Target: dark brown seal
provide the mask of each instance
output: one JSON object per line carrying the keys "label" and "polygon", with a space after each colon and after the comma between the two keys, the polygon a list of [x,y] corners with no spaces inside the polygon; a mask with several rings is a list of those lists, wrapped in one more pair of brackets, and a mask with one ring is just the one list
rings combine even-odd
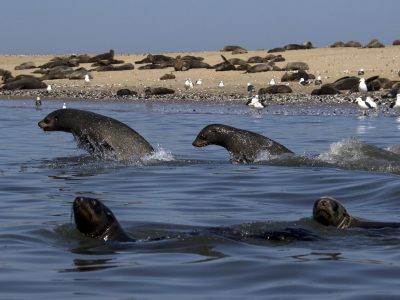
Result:
{"label": "dark brown seal", "polygon": [[73,203],[73,211],[76,227],[80,232],[89,237],[106,241],[116,241],[121,242],[136,241],[127,235],[110,209],[99,200],[94,198],[82,197],[76,197]]}
{"label": "dark brown seal", "polygon": [[394,228],[400,228],[400,223],[392,222],[383,222],[362,220],[350,215],[342,204],[334,198],[327,196],[322,197],[314,203],[313,212],[313,216],[314,220],[324,225],[329,226],[334,226],[341,229],[345,228],[354,227],[377,229],[389,227]]}
{"label": "dark brown seal", "polygon": [[125,124],[112,118],[88,111],[73,109],[61,109],[52,112],[37,124],[45,131],[62,131],[72,133],[79,146],[83,148],[92,154],[107,158],[113,158],[119,160],[126,160],[135,157],[141,157],[150,154],[154,151],[153,147],[137,132]]}
{"label": "dark brown seal", "polygon": [[213,144],[224,147],[230,154],[233,161],[245,163],[254,162],[254,161],[260,153],[264,151],[271,155],[279,155],[287,153],[294,153],[284,146],[273,140],[253,132],[221,124],[210,124],[201,130],[192,144],[196,147],[202,147]]}

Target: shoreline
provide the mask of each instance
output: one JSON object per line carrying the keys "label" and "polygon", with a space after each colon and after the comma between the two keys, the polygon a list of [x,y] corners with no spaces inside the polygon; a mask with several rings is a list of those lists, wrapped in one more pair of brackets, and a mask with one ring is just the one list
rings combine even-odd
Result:
{"label": "shoreline", "polygon": [[[248,73],[236,70],[219,72],[214,69],[191,69],[184,71],[175,71],[173,67],[169,67],[162,69],[154,69],[140,70],[141,65],[136,62],[145,58],[146,54],[120,54],[116,53],[114,58],[135,65],[133,70],[99,72],[94,70],[90,72],[93,78],[88,85],[82,80],[59,79],[51,80],[43,80],[46,84],[52,86],[52,91],[47,93],[46,89],[34,90],[6,90],[0,89],[0,98],[8,99],[19,98],[34,99],[38,96],[44,99],[55,99],[129,101],[189,102],[232,103],[246,103],[248,98],[247,87],[248,81],[258,89],[268,87],[268,83],[272,78],[279,84],[285,71],[271,71],[255,73]],[[400,68],[400,46],[387,46],[383,48],[317,48],[301,50],[293,50],[276,53],[282,55],[285,60],[281,62],[275,62],[277,67],[282,68],[289,62],[304,62],[310,66],[307,72],[316,76],[321,76],[323,83],[333,83],[336,79],[346,76],[359,76],[357,72],[362,67],[366,74],[360,77],[369,78],[376,75],[395,81],[400,81],[398,72]],[[311,91],[319,87],[312,83],[306,86],[301,86],[296,80],[288,83],[281,83],[290,86],[292,93],[282,94],[266,94],[267,103],[285,104],[296,103],[324,103],[331,104],[350,103],[361,94],[357,93],[349,94],[348,90],[336,95],[311,96]],[[14,70],[21,63],[31,61],[37,66],[43,65],[53,59],[52,55],[9,55],[0,55],[0,69],[11,71],[13,76],[24,75],[32,75],[40,78],[43,75],[32,73],[36,69]],[[186,55],[202,57],[207,64],[214,65],[222,62],[221,53],[228,59],[238,59],[245,60],[255,56],[265,57],[269,53],[265,50],[258,50],[240,54],[233,54],[229,52],[213,51],[209,52],[169,53],[164,54],[171,57]],[[175,94],[161,95],[146,95],[144,91],[149,87],[159,87],[173,89]],[[203,84],[192,89],[185,90],[184,83],[187,78],[193,80],[202,79]],[[120,97],[116,95],[117,90],[126,88],[135,91],[137,95]],[[380,98],[386,91],[381,90],[374,92],[368,92],[374,97],[378,97],[382,104],[393,100]],[[173,74],[176,79],[166,80],[159,80],[164,74]],[[78,66],[91,70],[91,63],[82,63]],[[221,88],[217,87],[220,81],[224,81],[225,86]]]}

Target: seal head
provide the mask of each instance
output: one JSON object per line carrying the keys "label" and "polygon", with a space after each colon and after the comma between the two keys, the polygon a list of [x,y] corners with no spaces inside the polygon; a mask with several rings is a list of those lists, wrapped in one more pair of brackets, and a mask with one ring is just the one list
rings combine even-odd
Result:
{"label": "seal head", "polygon": [[116,218],[110,209],[99,200],[94,198],[82,197],[76,197],[73,203],[73,211],[76,227],[80,232],[89,237],[106,241],[121,241],[119,242],[134,241],[124,231]]}
{"label": "seal head", "polygon": [[348,228],[351,224],[352,218],[345,208],[340,202],[333,198],[328,196],[322,197],[314,203],[313,212],[313,216],[314,220],[324,225],[329,226],[334,226],[338,228]]}

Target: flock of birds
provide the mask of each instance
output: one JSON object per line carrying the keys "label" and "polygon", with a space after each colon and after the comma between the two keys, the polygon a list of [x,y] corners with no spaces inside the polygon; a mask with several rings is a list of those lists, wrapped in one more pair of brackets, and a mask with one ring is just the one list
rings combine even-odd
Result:
{"label": "flock of birds", "polygon": [[[359,80],[358,90],[361,94],[361,96],[357,97],[354,103],[356,103],[360,109],[363,115],[366,115],[369,110],[378,110],[378,105],[371,96],[368,95],[368,89],[364,77]],[[256,94],[256,89],[254,85],[250,83],[247,83],[247,90],[249,99],[246,104],[248,106],[257,109],[262,109],[267,106],[265,102],[267,100],[261,100],[258,94]],[[400,94],[397,94],[395,101],[390,104],[390,108],[396,109],[400,109]],[[299,83],[304,86],[311,84],[312,81],[300,78]],[[186,79],[185,84],[186,89],[193,88],[193,84],[190,79]],[[317,76],[317,78],[313,81],[316,86],[322,85],[322,81],[321,76]],[[269,82],[269,85],[272,86],[276,84],[276,83],[273,77]],[[363,67],[357,73],[361,76],[365,74]],[[219,86],[220,88],[224,87],[223,81],[220,81]],[[201,78],[195,83],[198,84],[199,80],[201,85]]]}

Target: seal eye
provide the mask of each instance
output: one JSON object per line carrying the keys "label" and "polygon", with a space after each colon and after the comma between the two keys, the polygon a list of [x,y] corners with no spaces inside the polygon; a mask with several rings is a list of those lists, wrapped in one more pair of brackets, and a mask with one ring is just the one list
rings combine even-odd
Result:
{"label": "seal eye", "polygon": [[332,207],[333,211],[337,212],[339,207],[337,203],[333,202],[332,205]]}

